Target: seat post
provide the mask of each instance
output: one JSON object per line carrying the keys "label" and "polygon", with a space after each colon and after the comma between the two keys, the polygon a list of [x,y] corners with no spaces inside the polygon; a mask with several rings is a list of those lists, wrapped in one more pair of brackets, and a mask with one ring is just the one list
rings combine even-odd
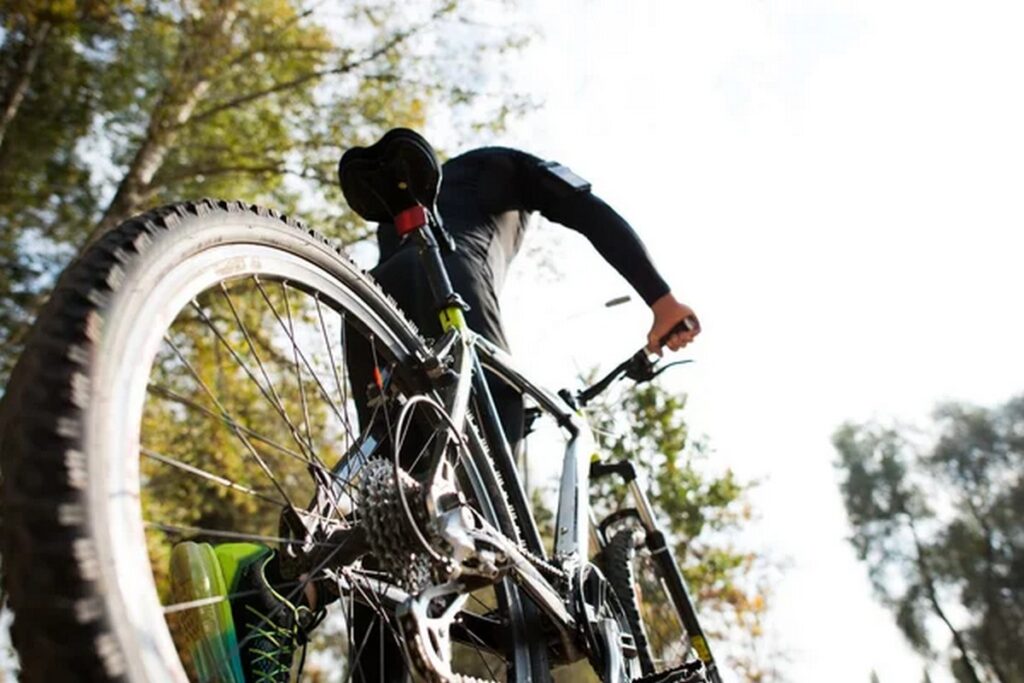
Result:
{"label": "seat post", "polygon": [[443,260],[438,242],[433,232],[429,227],[430,222],[435,219],[430,212],[421,205],[416,205],[395,215],[394,222],[396,230],[401,238],[409,237],[416,241],[419,255],[425,271],[431,294],[440,317],[442,328],[446,331],[453,329],[466,330],[466,325],[464,312],[468,307],[453,287]]}

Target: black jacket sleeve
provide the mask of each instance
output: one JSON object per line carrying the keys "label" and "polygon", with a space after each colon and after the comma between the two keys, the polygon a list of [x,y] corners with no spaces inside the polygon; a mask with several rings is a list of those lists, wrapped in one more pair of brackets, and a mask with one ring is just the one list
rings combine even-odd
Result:
{"label": "black jacket sleeve", "polygon": [[585,236],[604,259],[624,277],[648,305],[671,290],[658,272],[641,240],[626,220],[588,189],[575,189],[545,167],[545,162],[529,154],[518,152],[517,167],[519,184],[522,189],[525,208],[538,211],[545,217]]}

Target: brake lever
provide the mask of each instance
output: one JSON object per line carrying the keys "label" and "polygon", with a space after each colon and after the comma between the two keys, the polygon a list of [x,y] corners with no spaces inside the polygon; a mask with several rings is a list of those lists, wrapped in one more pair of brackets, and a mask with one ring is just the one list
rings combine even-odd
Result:
{"label": "brake lever", "polygon": [[652,357],[646,349],[641,349],[626,362],[624,375],[638,383],[651,381],[670,368],[679,365],[693,363],[693,359],[686,359],[675,361],[661,366],[657,365],[658,357]]}
{"label": "brake lever", "polygon": [[693,359],[686,359],[675,361],[659,367],[657,364],[658,356],[653,356],[645,349],[641,349],[593,385],[577,393],[575,400],[576,405],[583,407],[610,386],[612,382],[624,376],[638,383],[646,382],[652,380],[670,368],[679,365],[693,363]]}
{"label": "brake lever", "polygon": [[625,376],[637,382],[641,382],[648,381],[657,375],[655,371],[657,356],[654,361],[646,349],[641,349],[626,361],[624,369]]}

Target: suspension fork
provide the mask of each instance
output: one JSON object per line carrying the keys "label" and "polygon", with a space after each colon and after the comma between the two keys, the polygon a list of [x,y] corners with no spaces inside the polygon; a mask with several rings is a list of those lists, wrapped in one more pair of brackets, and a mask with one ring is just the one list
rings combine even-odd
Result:
{"label": "suspension fork", "polygon": [[649,499],[632,462],[625,461],[614,463],[593,462],[590,469],[592,479],[615,474],[620,476],[627,485],[636,503],[635,513],[644,529],[646,546],[651,553],[660,576],[679,615],[692,647],[703,664],[710,683],[721,683],[720,675],[705,634],[699,622],[695,607],[681,572],[668,546],[665,534],[658,525]]}

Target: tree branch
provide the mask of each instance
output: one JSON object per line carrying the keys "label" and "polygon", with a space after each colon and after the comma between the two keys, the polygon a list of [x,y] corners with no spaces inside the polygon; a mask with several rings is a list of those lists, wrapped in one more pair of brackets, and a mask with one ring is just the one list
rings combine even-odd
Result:
{"label": "tree branch", "polygon": [[203,121],[219,113],[238,107],[274,94],[287,91],[329,76],[348,73],[375,61],[427,27],[435,20],[450,10],[443,9],[431,15],[431,19],[423,22],[405,31],[399,31],[381,46],[357,60],[327,69],[316,70],[270,87],[233,98],[198,113],[181,125],[188,125]]}
{"label": "tree branch", "polygon": [[239,64],[246,59],[262,52],[266,52],[276,38],[292,27],[313,14],[314,9],[310,8],[297,14],[275,30],[268,38],[268,40],[259,45],[243,51],[229,60],[227,64],[228,68],[235,66]]}

